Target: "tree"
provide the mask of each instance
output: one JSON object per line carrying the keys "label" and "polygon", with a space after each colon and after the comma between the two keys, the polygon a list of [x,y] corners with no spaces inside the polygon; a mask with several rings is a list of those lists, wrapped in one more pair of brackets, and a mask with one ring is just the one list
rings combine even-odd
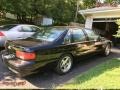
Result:
{"label": "tree", "polygon": [[113,35],[117,38],[120,38],[120,19],[118,19],[117,18],[116,23],[118,26],[118,30],[116,35]]}
{"label": "tree", "polygon": [[81,9],[91,8],[95,6],[95,1],[97,0],[82,0],[83,1],[83,5],[80,4],[82,3],[79,3],[81,0],[0,0],[0,11],[2,11],[10,13],[15,15],[16,17],[17,15],[17,20],[22,23],[33,23],[34,18],[40,15],[49,17],[53,18],[56,24],[59,24],[72,22],[74,21],[79,22],[83,21],[83,20],[79,14],[78,15],[78,10]]}
{"label": "tree", "polygon": [[6,0],[0,0],[0,18],[6,17],[5,16],[5,8]]}
{"label": "tree", "polygon": [[86,9],[95,7],[96,1],[97,0],[83,0],[84,4],[84,7],[82,8]]}

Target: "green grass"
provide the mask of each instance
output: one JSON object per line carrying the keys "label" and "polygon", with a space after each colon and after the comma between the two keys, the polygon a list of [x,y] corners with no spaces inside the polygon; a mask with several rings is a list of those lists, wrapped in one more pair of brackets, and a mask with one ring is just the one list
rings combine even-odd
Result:
{"label": "green grass", "polygon": [[120,59],[114,59],[110,60],[102,64],[97,66],[82,74],[69,81],[64,85],[61,85],[56,88],[59,89],[120,89]]}

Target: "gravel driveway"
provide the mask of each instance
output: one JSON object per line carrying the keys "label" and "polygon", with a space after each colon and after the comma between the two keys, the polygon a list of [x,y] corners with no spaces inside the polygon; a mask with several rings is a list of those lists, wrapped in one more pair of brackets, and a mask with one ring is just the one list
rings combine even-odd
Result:
{"label": "gravel driveway", "polygon": [[112,51],[111,55],[107,57],[102,57],[99,55],[92,57],[91,58],[80,61],[79,61],[76,63],[75,63],[71,72],[65,75],[60,76],[55,73],[54,73],[52,69],[45,68],[45,70],[42,70],[38,73],[27,77],[22,79],[17,77],[6,68],[2,62],[0,58],[0,86],[1,90],[3,88],[15,88],[13,89],[18,88],[25,89],[25,88],[29,89],[36,88],[47,88],[45,89],[53,88],[61,84],[63,84],[82,73],[90,69],[91,68],[95,67],[95,66],[104,62],[113,58],[117,58],[119,57],[120,59],[120,49],[116,48],[113,48]]}

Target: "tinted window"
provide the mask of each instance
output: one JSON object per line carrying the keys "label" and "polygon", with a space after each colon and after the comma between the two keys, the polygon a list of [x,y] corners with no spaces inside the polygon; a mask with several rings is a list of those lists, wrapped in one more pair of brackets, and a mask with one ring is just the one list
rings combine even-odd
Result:
{"label": "tinted window", "polygon": [[93,32],[92,30],[86,29],[85,30],[89,38],[89,40],[94,40],[99,37],[98,36],[98,35]]}
{"label": "tinted window", "polygon": [[57,39],[65,30],[57,29],[58,28],[54,28],[50,29],[45,29],[41,30],[33,35],[32,37],[39,40],[49,41],[53,41]]}
{"label": "tinted window", "polygon": [[79,42],[87,40],[86,39],[86,38],[82,30],[80,29],[77,29],[73,30],[73,41],[75,42]]}
{"label": "tinted window", "polygon": [[39,31],[40,29],[40,28],[33,26],[32,27],[33,32]]}
{"label": "tinted window", "polygon": [[2,25],[4,26],[0,26],[0,30],[8,31],[9,30],[18,25]]}

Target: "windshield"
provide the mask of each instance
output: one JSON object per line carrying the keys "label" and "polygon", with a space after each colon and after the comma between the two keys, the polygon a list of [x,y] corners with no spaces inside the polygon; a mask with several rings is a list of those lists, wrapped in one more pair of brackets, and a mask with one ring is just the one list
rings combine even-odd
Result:
{"label": "windshield", "polygon": [[9,30],[18,25],[2,25],[1,27],[0,25],[0,30],[8,31]]}
{"label": "windshield", "polygon": [[32,38],[38,39],[39,40],[50,41],[51,42],[57,39],[65,30],[63,29],[54,28],[50,29],[46,29],[45,31],[45,29],[38,32],[33,35]]}

